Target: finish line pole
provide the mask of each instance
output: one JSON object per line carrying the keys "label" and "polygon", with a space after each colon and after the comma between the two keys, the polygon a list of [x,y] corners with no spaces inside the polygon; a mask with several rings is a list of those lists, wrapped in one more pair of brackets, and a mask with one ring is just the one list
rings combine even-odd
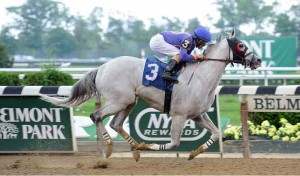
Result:
{"label": "finish line pole", "polygon": [[242,139],[243,157],[246,158],[250,158],[251,153],[250,151],[249,136],[247,120],[248,122],[248,104],[246,100],[247,96],[248,95],[242,95],[241,98],[241,105],[240,107],[241,111],[241,115],[242,133]]}

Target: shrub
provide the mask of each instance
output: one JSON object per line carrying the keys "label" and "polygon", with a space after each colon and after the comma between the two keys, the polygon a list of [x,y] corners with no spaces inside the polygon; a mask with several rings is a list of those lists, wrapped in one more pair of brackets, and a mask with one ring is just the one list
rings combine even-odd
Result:
{"label": "shrub", "polygon": [[32,72],[34,73],[29,73],[25,74],[25,75],[22,82],[24,84],[22,85],[31,86],[36,86],[45,85],[46,83],[46,78],[43,72]]}
{"label": "shrub", "polygon": [[280,120],[281,118],[285,118],[287,120],[292,124],[295,124],[300,123],[300,113],[292,112],[254,112],[253,113],[249,113],[249,120],[253,122],[256,125],[260,125],[263,121],[267,120],[269,121],[271,125],[273,125],[278,128],[281,126]]}
{"label": "shrub", "polygon": [[23,80],[23,85],[32,86],[56,86],[73,85],[74,83],[75,82],[70,74],[64,73],[54,69],[47,69],[40,72],[26,74]]}
{"label": "shrub", "polygon": [[21,84],[19,77],[19,74],[15,73],[5,72],[0,72],[0,86],[20,86]]}
{"label": "shrub", "polygon": [[11,58],[9,58],[7,47],[4,45],[0,44],[0,68],[8,68],[12,67],[13,61],[13,59]]}

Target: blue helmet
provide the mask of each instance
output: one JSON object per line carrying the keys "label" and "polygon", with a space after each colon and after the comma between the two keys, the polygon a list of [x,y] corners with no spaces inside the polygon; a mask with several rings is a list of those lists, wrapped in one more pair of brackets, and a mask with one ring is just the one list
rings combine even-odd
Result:
{"label": "blue helmet", "polygon": [[198,28],[194,31],[193,38],[199,39],[205,42],[206,42],[206,43],[211,41],[211,34],[206,28],[200,27]]}

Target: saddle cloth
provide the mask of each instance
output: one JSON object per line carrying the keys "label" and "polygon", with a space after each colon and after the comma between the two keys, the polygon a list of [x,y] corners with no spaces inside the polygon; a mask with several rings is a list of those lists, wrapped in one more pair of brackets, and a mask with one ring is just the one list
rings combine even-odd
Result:
{"label": "saddle cloth", "polygon": [[[168,90],[172,91],[174,84],[175,83],[170,84],[166,89],[166,82],[162,79],[162,75],[164,71],[166,68],[167,64],[153,57],[152,59],[151,57],[146,59],[146,62],[144,67],[143,78],[142,84],[145,86],[152,86],[161,90],[166,91],[164,90]],[[175,76],[176,80],[179,77],[181,70],[179,70]]]}

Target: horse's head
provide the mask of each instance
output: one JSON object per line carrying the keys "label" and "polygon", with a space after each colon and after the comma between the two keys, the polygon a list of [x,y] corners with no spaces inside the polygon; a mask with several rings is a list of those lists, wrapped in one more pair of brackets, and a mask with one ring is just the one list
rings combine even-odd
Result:
{"label": "horse's head", "polygon": [[[222,51],[222,56],[220,57],[227,57],[221,59],[226,59],[226,61],[234,63],[239,63],[245,66],[245,68],[248,67],[252,69],[252,70],[258,68],[261,64],[261,59],[257,56],[242,42],[235,36],[235,29],[233,29],[231,33],[227,36],[226,41],[221,41],[221,36],[218,37],[216,41],[217,41],[216,45],[225,46],[220,48],[224,49],[223,50],[227,48],[227,52]],[[209,46],[205,52],[204,55],[209,55],[211,50],[212,50],[213,46]]]}

